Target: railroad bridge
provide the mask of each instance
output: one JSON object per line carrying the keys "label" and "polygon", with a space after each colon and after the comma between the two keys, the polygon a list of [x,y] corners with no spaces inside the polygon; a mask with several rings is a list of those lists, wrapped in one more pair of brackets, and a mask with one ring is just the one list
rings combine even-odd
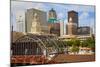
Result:
{"label": "railroad bridge", "polygon": [[14,42],[12,40],[11,47],[11,63],[14,64],[22,63],[23,64],[29,63],[30,64],[44,64],[49,62],[49,60],[51,60],[56,54],[61,53],[65,50],[62,50],[62,48],[66,48],[66,44],[62,41],[57,38],[57,37],[50,35],[42,35],[30,34],[26,34],[28,35],[24,35],[16,39]]}

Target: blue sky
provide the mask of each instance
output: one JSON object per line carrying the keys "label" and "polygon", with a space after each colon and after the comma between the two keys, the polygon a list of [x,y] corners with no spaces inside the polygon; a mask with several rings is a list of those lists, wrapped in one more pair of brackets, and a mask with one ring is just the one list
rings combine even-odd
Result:
{"label": "blue sky", "polygon": [[93,6],[85,5],[81,5],[67,4],[61,4],[49,3],[45,3],[31,2],[27,2],[15,1],[11,1],[11,23],[13,24],[14,28],[15,31],[16,29],[16,14],[18,13],[23,14],[21,13],[25,13],[26,10],[32,8],[38,9],[43,11],[48,12],[52,7],[57,13],[58,20],[59,19],[63,20],[65,25],[66,25],[68,21],[67,16],[68,18],[67,13],[67,12],[73,10],[77,12],[78,12],[79,20],[79,26],[91,26],[94,30],[95,18],[95,6],[91,5]]}

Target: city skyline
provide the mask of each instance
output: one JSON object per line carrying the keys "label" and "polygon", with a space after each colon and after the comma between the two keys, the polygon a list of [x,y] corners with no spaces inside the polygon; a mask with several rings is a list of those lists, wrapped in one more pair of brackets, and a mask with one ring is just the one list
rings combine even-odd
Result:
{"label": "city skyline", "polygon": [[10,14],[11,22],[10,27],[11,25],[11,32],[10,30],[11,36],[11,41],[10,46],[11,44],[10,53],[11,51],[10,58],[11,63],[10,61],[11,66],[20,66],[37,65],[50,64],[69,63],[82,62],[86,62],[95,61],[95,20],[95,6],[91,5],[68,4],[54,3],[41,2],[25,1],[11,1],[11,16]]}
{"label": "city skyline", "polygon": [[68,18],[67,20],[68,16],[66,15],[68,15],[68,11],[74,10],[74,11],[78,12],[79,20],[79,26],[91,26],[93,28],[93,32],[96,32],[94,30],[95,26],[94,28],[95,24],[95,6],[91,6],[87,5],[83,6],[85,5],[78,5],[66,4],[62,4],[48,3],[44,3],[32,2],[28,2],[20,1],[22,2],[16,1],[12,1],[11,4],[11,24],[13,24],[15,32],[16,30],[16,14],[19,13],[21,14],[26,12],[27,9],[33,8],[38,9],[44,11],[48,13],[51,8],[53,8],[57,13],[57,18],[63,20],[64,21],[64,25],[65,27],[68,22]]}

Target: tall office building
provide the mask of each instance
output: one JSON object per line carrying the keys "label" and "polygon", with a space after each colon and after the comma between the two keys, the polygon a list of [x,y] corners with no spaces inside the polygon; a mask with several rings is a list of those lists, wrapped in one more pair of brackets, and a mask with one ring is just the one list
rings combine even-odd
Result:
{"label": "tall office building", "polygon": [[50,34],[54,34],[58,36],[60,36],[60,23],[57,23],[60,21],[57,21],[57,16],[56,11],[52,8],[53,9],[49,10],[48,16],[49,28],[49,32]]}
{"label": "tall office building", "polygon": [[26,25],[26,32],[29,33],[29,32],[34,33],[48,33],[48,29],[47,16],[46,12],[35,9],[31,8],[33,9],[28,9],[25,14],[26,23],[25,21]]}
{"label": "tall office building", "polygon": [[53,8],[49,11],[48,15],[48,19],[57,19],[57,15],[55,10]]}
{"label": "tall office building", "polygon": [[60,20],[60,36],[63,36],[64,34],[64,21]]}
{"label": "tall office building", "polygon": [[68,25],[67,23],[68,30],[67,28],[68,32],[67,31],[68,35],[76,35],[77,34],[78,22],[78,13],[74,11],[69,11],[68,14]]}
{"label": "tall office building", "polygon": [[[68,14],[68,22],[72,21],[72,23],[76,23],[78,28],[78,12],[71,10],[73,11],[69,11]],[[71,21],[71,19],[72,19],[72,20]]]}
{"label": "tall office building", "polygon": [[25,32],[25,12],[21,11],[19,11],[18,13],[17,11],[16,18],[16,31],[19,32]]}
{"label": "tall office building", "polygon": [[53,24],[50,30],[50,34],[54,34],[58,36],[60,36],[60,23],[53,23]]}

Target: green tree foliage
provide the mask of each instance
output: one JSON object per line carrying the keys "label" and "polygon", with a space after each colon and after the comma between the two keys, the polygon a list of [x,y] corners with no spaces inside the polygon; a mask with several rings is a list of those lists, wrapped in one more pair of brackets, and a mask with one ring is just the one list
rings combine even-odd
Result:
{"label": "green tree foliage", "polygon": [[94,48],[95,46],[95,40],[91,38],[89,38],[88,37],[87,42],[89,48]]}
{"label": "green tree foliage", "polygon": [[85,40],[81,42],[80,45],[82,47],[87,47],[88,45],[86,40]]}
{"label": "green tree foliage", "polygon": [[76,52],[80,51],[79,50],[80,42],[81,41],[75,38],[73,39],[72,39],[68,41],[65,42],[67,42],[67,46],[72,47],[70,51],[75,53]]}
{"label": "green tree foliage", "polygon": [[79,47],[73,46],[72,45],[71,52],[77,53],[76,52],[78,53],[79,51]]}
{"label": "green tree foliage", "polygon": [[72,39],[68,41],[64,42],[68,44],[65,44],[69,47],[72,47],[71,51],[74,52],[78,52],[79,50],[79,46],[84,47],[88,47],[92,49],[94,52],[95,50],[95,40],[91,38],[89,38],[83,41],[80,41],[79,39],[73,38],[75,39]]}
{"label": "green tree foliage", "polygon": [[95,48],[95,40],[91,38],[89,38],[87,39],[82,42],[81,41],[81,46],[84,47]]}
{"label": "green tree foliage", "polygon": [[73,39],[72,42],[73,42],[73,46],[75,46],[79,47],[80,45],[80,40],[76,39]]}
{"label": "green tree foliage", "polygon": [[67,46],[72,46],[73,42],[72,39],[71,41],[67,41]]}

